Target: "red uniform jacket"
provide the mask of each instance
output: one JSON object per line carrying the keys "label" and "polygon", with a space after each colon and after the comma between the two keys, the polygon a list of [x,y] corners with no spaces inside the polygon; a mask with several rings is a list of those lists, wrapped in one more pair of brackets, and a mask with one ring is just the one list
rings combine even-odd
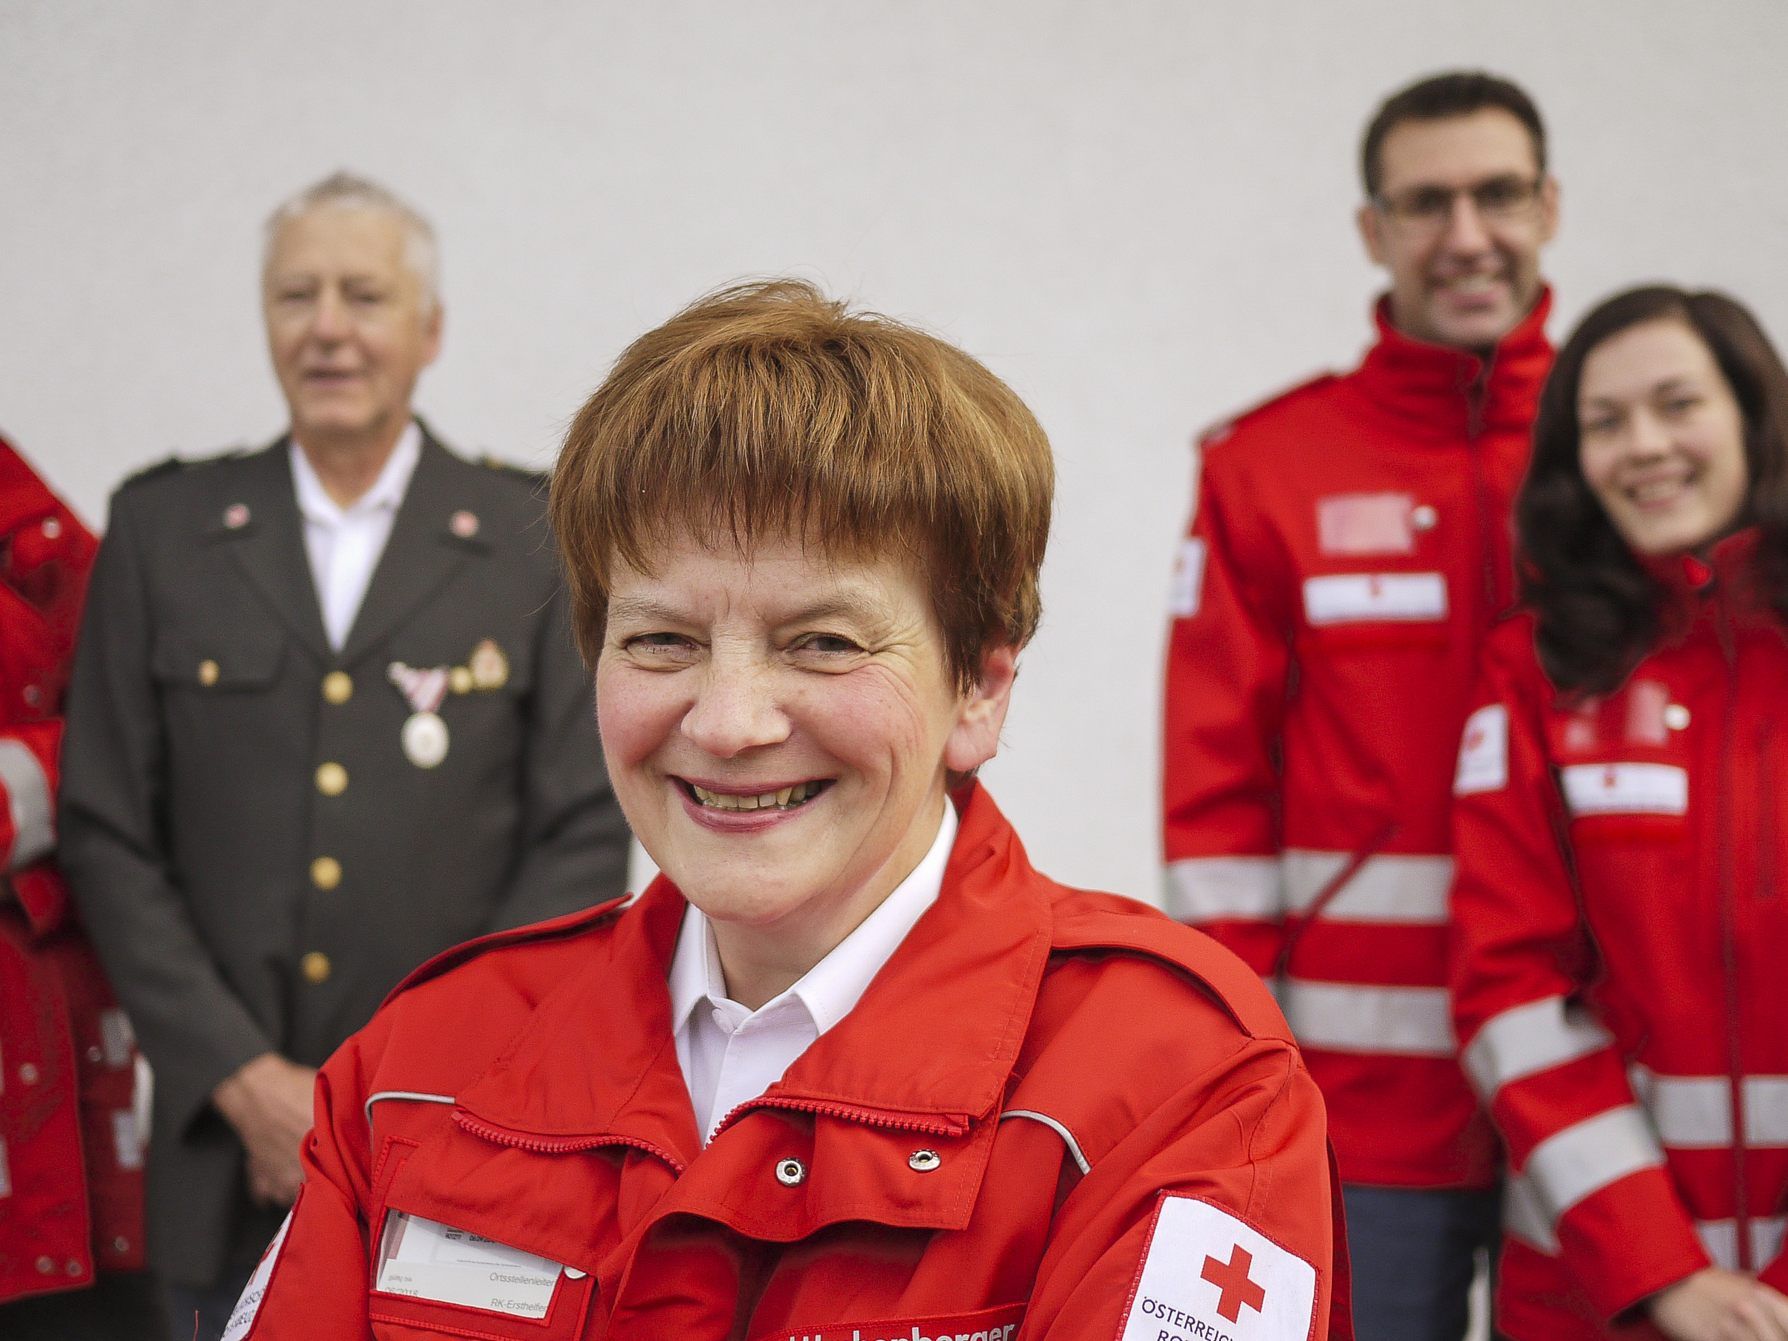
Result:
{"label": "red uniform jacket", "polygon": [[129,1029],[86,942],[68,920],[67,892],[51,858],[61,705],[86,578],[96,547],[93,538],[4,440],[0,440],[0,873],[0,1182],[0,1301],[92,1284],[96,1271],[142,1267],[142,1151],[132,1113],[135,1053]]}
{"label": "red uniform jacket", "polygon": [[1509,507],[1529,454],[1528,430],[1551,352],[1543,332],[1547,297],[1490,359],[1409,340],[1378,313],[1379,341],[1356,372],[1312,381],[1204,441],[1199,499],[1178,572],[1165,688],[1164,839],[1169,913],[1213,934],[1270,978],[1326,1100],[1343,1181],[1392,1186],[1483,1187],[1495,1180],[1495,1140],[1459,1071],[1445,992],[1449,782],[1484,632],[1512,601]]}
{"label": "red uniform jacket", "polygon": [[1552,1340],[1610,1335],[1609,1320],[1655,1291],[1711,1263],[1752,1272],[1788,1290],[1782,1219],[1788,1194],[1788,906],[1788,724],[1788,642],[1781,622],[1742,592],[1752,536],[1735,537],[1716,552],[1719,574],[1684,559],[1676,628],[1614,694],[1562,702],[1537,664],[1531,619],[1512,620],[1491,639],[1479,707],[1470,720],[1458,770],[1455,1000],[1465,1063],[1506,1139],[1514,1173],[1497,1321],[1509,1337]]}
{"label": "red uniform jacket", "polygon": [[[1350,1335],[1331,1263],[1339,1239],[1320,1099],[1260,983],[1227,953],[1126,900],[1066,890],[1035,873],[989,797],[969,792],[941,895],[850,1012],[759,1099],[738,1108],[703,1149],[673,1044],[666,976],[685,903],[663,879],[625,911],[616,905],[473,943],[425,965],[323,1069],[302,1195],[239,1308],[231,1341],[318,1337],[741,1338],[871,1341],[950,1338],[1184,1336],[1295,1339]],[[470,1302],[425,1259],[516,1251],[532,1255],[492,1278],[535,1293]]]}

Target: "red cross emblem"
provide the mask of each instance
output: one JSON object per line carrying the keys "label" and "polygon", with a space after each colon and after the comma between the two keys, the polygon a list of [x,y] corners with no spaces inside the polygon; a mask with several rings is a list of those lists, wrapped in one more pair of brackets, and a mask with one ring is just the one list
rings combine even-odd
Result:
{"label": "red cross emblem", "polygon": [[1230,1323],[1238,1322],[1243,1305],[1261,1313],[1265,1302],[1265,1289],[1248,1278],[1253,1256],[1238,1244],[1233,1247],[1230,1261],[1225,1264],[1210,1256],[1205,1258],[1201,1273],[1203,1279],[1217,1286],[1220,1292],[1218,1313]]}

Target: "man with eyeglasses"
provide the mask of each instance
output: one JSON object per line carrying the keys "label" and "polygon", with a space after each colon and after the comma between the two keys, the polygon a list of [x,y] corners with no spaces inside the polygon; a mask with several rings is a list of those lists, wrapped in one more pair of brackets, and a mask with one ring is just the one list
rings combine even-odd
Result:
{"label": "man with eyeglasses", "polygon": [[1169,911],[1224,941],[1272,982],[1326,1099],[1346,1198],[1358,1334],[1382,1340],[1462,1338],[1476,1253],[1495,1250],[1499,1215],[1497,1143],[1460,1070],[1447,1007],[1448,804],[1481,637],[1514,600],[1508,512],[1527,460],[1529,423],[1551,358],[1538,254],[1556,231],[1558,188],[1546,170],[1544,127],[1531,99],[1511,82],[1484,73],[1452,72],[1419,81],[1384,102],[1363,137],[1360,236],[1390,284],[1376,311],[1378,338],[1357,370],[1308,382],[1204,436],[1196,513],[1176,571],[1165,707],[1164,833]]}

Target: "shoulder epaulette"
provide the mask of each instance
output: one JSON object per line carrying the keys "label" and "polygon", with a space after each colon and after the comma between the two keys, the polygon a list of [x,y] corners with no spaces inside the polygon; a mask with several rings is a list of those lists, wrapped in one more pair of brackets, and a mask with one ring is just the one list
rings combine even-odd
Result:
{"label": "shoulder epaulette", "polygon": [[162,476],[237,458],[243,455],[249,449],[242,447],[236,447],[204,456],[184,457],[175,454],[142,468],[128,475],[119,485],[119,489],[126,489]]}
{"label": "shoulder epaulette", "polygon": [[515,928],[485,934],[440,952],[412,971],[388,993],[381,1005],[387,1004],[403,993],[491,950],[507,946],[561,940],[592,930],[613,919],[631,903],[632,895],[622,895],[600,904],[552,919]]}
{"label": "shoulder epaulette", "polygon": [[1335,381],[1338,375],[1332,372],[1325,372],[1268,396],[1237,413],[1211,424],[1197,434],[1196,439],[1201,445],[1210,446],[1223,442],[1237,430],[1260,415],[1311,392],[1327,386]]}

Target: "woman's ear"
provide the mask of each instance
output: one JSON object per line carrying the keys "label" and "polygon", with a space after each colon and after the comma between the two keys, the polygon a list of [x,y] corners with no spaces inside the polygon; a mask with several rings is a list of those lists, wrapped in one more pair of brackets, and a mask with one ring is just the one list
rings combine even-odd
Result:
{"label": "woman's ear", "polygon": [[982,653],[978,683],[960,699],[956,719],[945,745],[944,762],[946,769],[955,774],[969,774],[996,754],[1016,674],[1017,649],[1000,643]]}

